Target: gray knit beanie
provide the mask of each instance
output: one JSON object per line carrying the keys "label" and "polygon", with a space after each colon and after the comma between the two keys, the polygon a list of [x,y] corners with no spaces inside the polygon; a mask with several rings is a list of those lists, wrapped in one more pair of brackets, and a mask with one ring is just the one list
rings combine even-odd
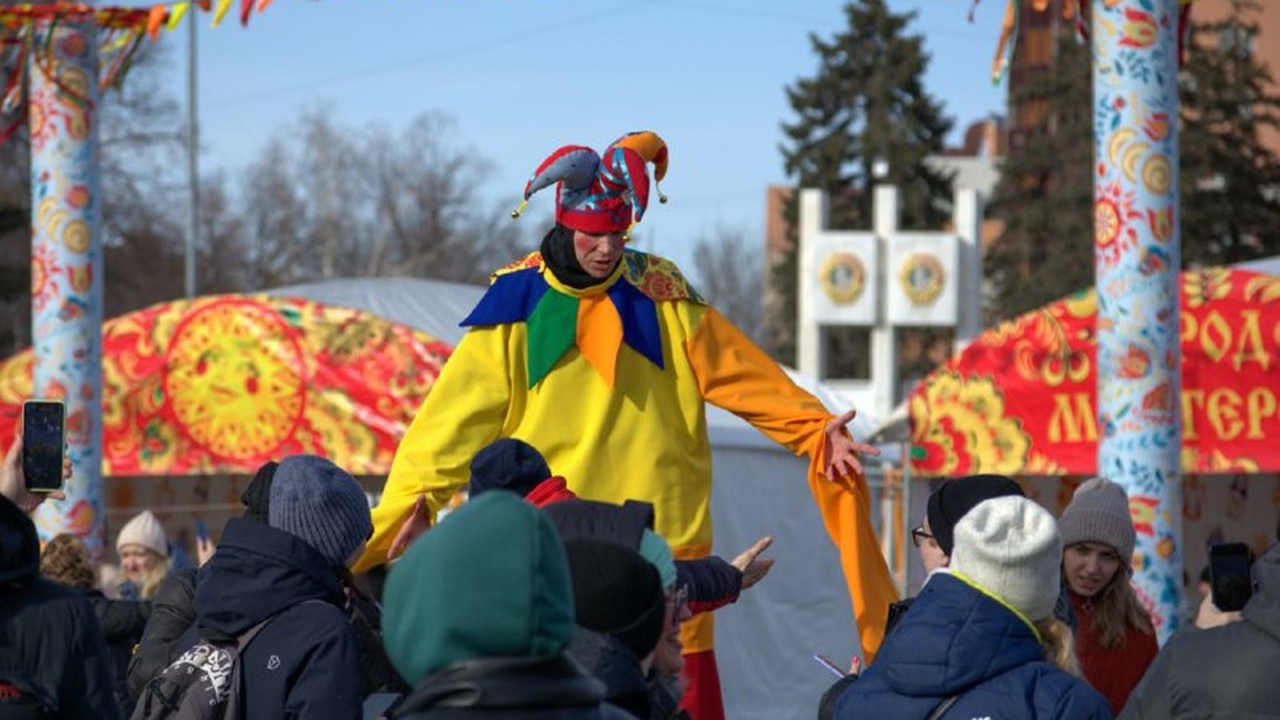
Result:
{"label": "gray knit beanie", "polygon": [[269,525],[297,536],[316,550],[335,568],[344,565],[359,546],[371,537],[373,529],[368,501],[358,482],[348,473],[327,459],[312,455],[298,455],[285,458],[279,464],[271,484],[269,508]]}
{"label": "gray knit beanie", "polygon": [[1123,565],[1128,565],[1132,558],[1137,535],[1132,522],[1127,494],[1120,485],[1102,478],[1095,478],[1082,483],[1076,490],[1072,500],[1063,512],[1059,521],[1064,547],[1083,542],[1092,542],[1107,545],[1115,549]]}

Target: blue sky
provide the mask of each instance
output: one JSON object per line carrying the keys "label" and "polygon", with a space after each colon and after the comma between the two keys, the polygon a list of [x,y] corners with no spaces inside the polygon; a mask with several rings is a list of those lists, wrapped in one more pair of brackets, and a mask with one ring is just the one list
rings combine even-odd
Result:
{"label": "blue sky", "polygon": [[[828,38],[845,27],[842,2],[833,0],[423,0],[278,0],[243,29],[230,16],[218,29],[201,28],[199,72],[203,170],[223,167],[234,173],[253,159],[274,130],[296,119],[303,109],[321,108],[343,124],[379,123],[398,130],[419,113],[438,110],[455,118],[455,140],[497,166],[484,194],[488,198],[517,197],[533,167],[560,144],[584,144],[600,149],[625,131],[650,128],[664,137],[671,150],[671,168],[662,188],[672,202],[651,208],[641,227],[650,249],[686,264],[696,238],[726,227],[756,239],[763,235],[765,187],[786,181],[779,152],[780,122],[792,120],[783,87],[817,70],[808,34]],[[967,23],[968,0],[889,0],[895,11],[918,10],[913,30],[925,35],[932,60],[925,85],[957,120],[958,128],[1004,107],[1004,88],[993,88],[987,76],[1003,5],[992,0],[979,5],[976,23]],[[185,78],[185,30],[166,35],[175,86]],[[547,191],[533,199],[530,219],[549,216],[553,195]]]}

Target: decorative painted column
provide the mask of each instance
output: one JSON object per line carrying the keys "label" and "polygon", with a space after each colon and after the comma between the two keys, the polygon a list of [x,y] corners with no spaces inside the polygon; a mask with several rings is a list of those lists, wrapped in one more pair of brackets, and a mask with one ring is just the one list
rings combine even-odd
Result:
{"label": "decorative painted column", "polygon": [[101,350],[102,297],[101,192],[98,159],[98,88],[96,27],[91,23],[58,22],[50,39],[48,23],[40,23],[29,59],[30,94],[29,107],[33,219],[32,300],[33,306],[34,396],[67,401],[67,440],[73,475],[66,486],[66,501],[43,503],[35,519],[43,539],[64,531],[82,537],[96,558],[104,551],[102,476],[102,373]]}
{"label": "decorative painted column", "polygon": [[1151,611],[1161,643],[1178,627],[1182,590],[1180,454],[1181,434],[1179,310],[1179,241],[1177,116],[1177,0],[1093,0],[1091,21],[1094,59],[1095,147],[1095,242],[1098,354],[1099,474],[1120,483],[1127,490],[1138,536],[1133,561],[1133,583],[1144,605]]}

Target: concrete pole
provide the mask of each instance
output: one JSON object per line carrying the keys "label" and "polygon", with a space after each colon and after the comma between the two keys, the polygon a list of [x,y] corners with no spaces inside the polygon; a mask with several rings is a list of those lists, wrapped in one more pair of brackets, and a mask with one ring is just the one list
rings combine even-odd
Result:
{"label": "concrete pole", "polygon": [[186,142],[187,166],[187,224],[185,242],[184,273],[184,296],[189,299],[197,295],[197,258],[199,243],[199,219],[198,126],[197,86],[198,76],[198,55],[197,51],[198,29],[197,14],[193,13],[188,19],[187,133]]}
{"label": "concrete pole", "polygon": [[1181,431],[1179,313],[1179,269],[1177,37],[1178,0],[1095,0],[1092,5],[1095,136],[1095,254],[1097,295],[1099,454],[1099,474],[1125,486],[1138,526],[1133,583],[1144,604],[1151,610],[1162,643],[1178,626],[1182,592],[1182,557],[1180,465]]}
{"label": "concrete pole", "polygon": [[828,227],[829,213],[829,201],[825,190],[807,188],[799,190],[799,224],[797,258],[799,276],[797,284],[797,315],[796,332],[797,368],[801,373],[820,380],[827,377],[822,348],[822,331],[814,319],[813,298],[820,259],[816,249],[817,237]]}
{"label": "concrete pole", "polygon": [[48,22],[39,24],[30,63],[29,121],[31,152],[32,241],[33,245],[32,283],[34,368],[33,389],[35,398],[63,398],[67,404],[67,443],[74,477],[66,485],[66,501],[43,503],[35,519],[43,538],[65,531],[83,538],[95,558],[102,556],[104,541],[102,489],[102,384],[101,333],[103,260],[100,227],[102,197],[98,161],[98,84],[96,27],[92,20],[80,23],[58,23],[50,39]]}
{"label": "concrete pole", "polygon": [[957,321],[953,354],[958,354],[982,332],[984,324],[982,315],[983,293],[983,263],[982,230],[983,204],[978,192],[972,189],[960,189],[955,192],[952,223],[959,240],[958,269],[958,296]]}
{"label": "concrete pole", "polygon": [[[900,381],[897,354],[898,349],[895,328],[888,322],[888,305],[884,302],[878,310],[877,324],[871,329],[871,373],[875,400],[873,410],[874,418],[887,418],[892,414]],[[900,202],[898,187],[878,184],[874,187],[873,202],[873,228],[878,248],[878,266],[875,270],[879,276],[879,288],[891,288],[893,270],[889,268],[889,245],[899,228]]]}

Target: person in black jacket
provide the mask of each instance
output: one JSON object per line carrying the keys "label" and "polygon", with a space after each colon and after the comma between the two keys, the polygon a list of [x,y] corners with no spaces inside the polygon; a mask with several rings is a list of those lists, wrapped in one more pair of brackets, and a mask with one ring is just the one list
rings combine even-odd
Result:
{"label": "person in black jacket", "polygon": [[636,552],[613,542],[587,539],[565,541],[574,593],[574,607],[577,626],[568,654],[606,686],[606,701],[640,720],[666,720],[667,716],[658,716],[650,699],[646,675],[653,660],[653,653],[663,629],[666,600],[658,570]]}
{"label": "person in black jacket", "polygon": [[[651,665],[647,666],[650,716],[657,718],[674,718],[687,717],[680,708],[684,693],[684,663],[679,632],[681,623],[691,617],[695,607],[704,612],[719,606],[726,597],[736,598],[752,566],[759,565],[752,554],[768,546],[759,544],[730,564],[714,556],[687,562],[675,561],[666,542],[652,531],[653,507],[648,502],[628,501],[621,506],[603,502],[574,499],[555,503],[544,508],[566,543],[586,539],[611,542],[638,553],[659,572],[665,602],[658,642],[653,652]],[[739,569],[739,563],[749,553],[752,559],[740,565],[748,571]],[[764,568],[761,578],[772,564],[771,559]]]}
{"label": "person in black jacket", "polygon": [[[675,560],[675,587],[686,589],[690,613],[709,612],[736,601],[741,591],[754,585],[767,575],[775,561],[758,557],[772,542],[772,538],[764,537],[729,563],[716,555],[693,560]],[[646,533],[653,533],[654,511],[651,503],[631,499],[620,505],[576,498],[556,502],[542,507],[556,525],[563,539],[584,538],[606,539],[639,551]]]}
{"label": "person in black jacket", "polygon": [[[342,720],[360,717],[362,700],[359,641],[344,609],[347,600],[337,572],[360,553],[373,530],[366,495],[349,474],[326,459],[310,455],[296,455],[281,460],[271,484],[268,525],[239,518],[229,521],[217,550],[200,571],[195,592],[196,632],[204,639],[229,640],[262,623],[266,624],[241,654],[245,720],[288,717]],[[194,633],[187,633],[184,645],[194,644]],[[151,697],[145,692],[139,703],[146,703]]]}
{"label": "person in black jacket", "polygon": [[[136,651],[129,661],[127,671],[127,690],[131,699],[136,701],[140,697],[148,682],[176,660],[184,648],[180,641],[194,625],[196,617],[194,603],[195,587],[198,568],[186,568],[173,573],[163,582],[154,599],[151,612]],[[269,502],[272,480],[279,464],[269,461],[261,466],[241,496],[245,519],[265,524],[269,522]]]}
{"label": "person in black jacket", "polygon": [[39,576],[39,541],[34,524],[26,515],[46,499],[63,499],[62,493],[33,494],[26,491],[20,463],[21,440],[18,436],[0,466],[0,713],[6,718],[28,718],[46,720],[115,720],[120,717],[111,689],[110,668],[100,627],[88,600],[81,593]]}
{"label": "person in black jacket", "polygon": [[1240,620],[1208,629],[1189,629],[1175,634],[1158,654],[1118,717],[1122,720],[1211,720],[1280,718],[1280,685],[1273,681],[1275,669],[1280,661],[1280,544],[1274,544],[1254,565],[1255,592],[1243,609]]}
{"label": "person in black jacket", "polygon": [[[152,605],[150,616],[136,651],[128,662],[127,688],[130,699],[137,700],[148,682],[178,658],[185,646],[180,642],[196,621],[194,602],[197,568],[188,568],[173,573],[161,587]],[[352,577],[344,568],[338,568],[338,575],[348,598],[348,612],[360,641],[362,691],[364,695],[377,692],[401,693],[409,689],[386,658],[380,634],[381,610],[376,593],[367,592],[360,579]],[[269,524],[269,502],[272,482],[278,463],[271,461],[261,466],[241,498],[245,509],[243,519]]]}
{"label": "person in black jacket", "polygon": [[150,602],[134,600],[117,600],[106,597],[96,586],[96,576],[86,547],[76,536],[66,533],[54,536],[41,551],[41,573],[44,577],[77,590],[89,598],[103,632],[112,669],[113,691],[123,718],[132,715],[133,703],[126,690],[126,671],[133,649],[140,639],[150,611]]}

